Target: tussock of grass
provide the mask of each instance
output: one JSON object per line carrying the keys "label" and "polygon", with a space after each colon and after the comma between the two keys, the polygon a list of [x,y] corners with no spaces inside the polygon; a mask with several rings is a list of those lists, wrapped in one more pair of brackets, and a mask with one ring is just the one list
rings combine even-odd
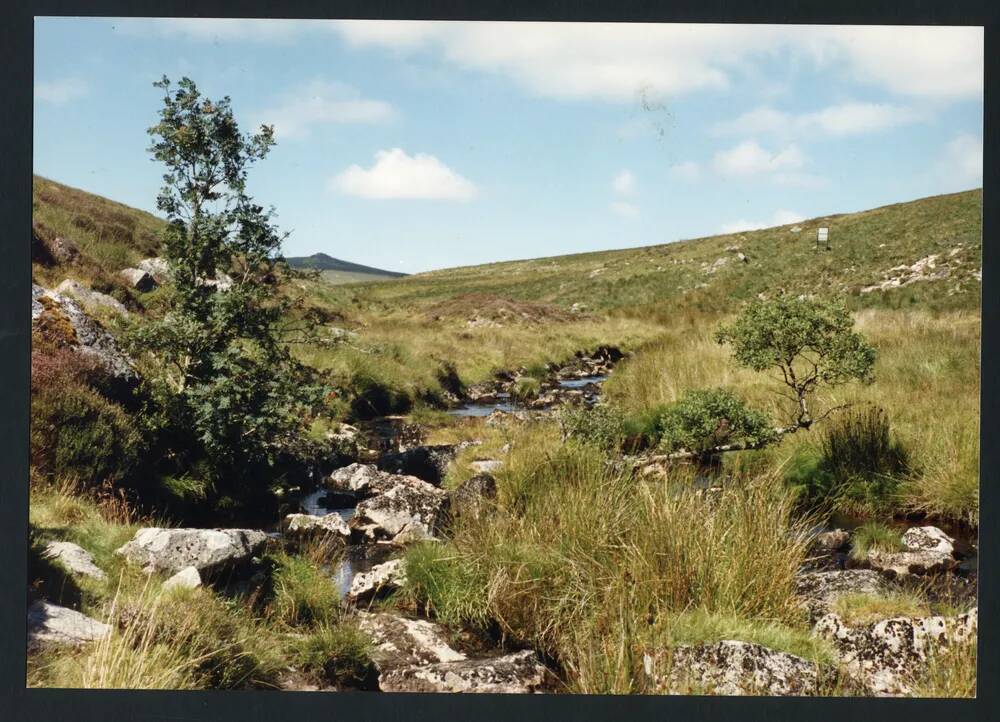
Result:
{"label": "tussock of grass", "polygon": [[280,623],[292,626],[314,622],[318,623],[327,622],[335,618],[340,601],[339,594],[330,576],[316,561],[305,556],[293,556],[281,551],[272,556],[275,567],[272,573],[273,596],[268,607],[269,616]]}
{"label": "tussock of grass", "polygon": [[777,624],[795,625],[801,617],[794,598],[794,577],[805,556],[805,524],[792,518],[792,500],[775,478],[745,479],[726,488],[716,499],[691,489],[689,477],[679,476],[668,484],[639,482],[628,470],[616,470],[597,448],[572,442],[560,445],[557,428],[534,425],[517,436],[506,464],[498,473],[498,511],[487,519],[460,524],[449,544],[415,547],[407,553],[407,594],[445,621],[478,624],[495,621],[506,634],[532,643],[559,658],[578,691],[635,691],[636,676],[616,673],[599,659],[611,654],[629,668],[650,639],[650,624],[694,608]]}
{"label": "tussock of grass", "polygon": [[357,685],[365,683],[370,674],[370,641],[354,623],[345,620],[336,624],[324,623],[318,624],[305,635],[293,639],[291,659],[296,666],[316,678],[327,681]]}
{"label": "tussock of grass", "polygon": [[902,550],[902,533],[899,529],[877,522],[868,522],[855,529],[851,536],[851,557],[857,560],[865,560],[870,551],[896,552]]}

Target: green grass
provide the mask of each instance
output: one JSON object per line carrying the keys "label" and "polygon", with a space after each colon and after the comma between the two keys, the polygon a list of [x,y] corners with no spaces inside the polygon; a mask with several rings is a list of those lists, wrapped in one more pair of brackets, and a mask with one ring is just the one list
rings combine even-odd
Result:
{"label": "green grass", "polygon": [[509,637],[523,640],[557,657],[567,671],[573,690],[591,692],[637,692],[638,676],[616,673],[601,660],[617,659],[628,669],[657,638],[656,629],[661,622],[692,609],[744,619],[747,625],[795,626],[804,624],[794,596],[794,577],[806,555],[805,521],[792,518],[792,501],[776,478],[746,479],[725,489],[717,500],[695,492],[683,471],[670,482],[641,483],[626,471],[616,471],[597,447],[575,443],[559,444],[557,429],[551,425],[528,428],[512,436],[513,448],[498,473],[497,511],[488,517],[459,523],[447,544],[418,546],[407,553],[407,593],[412,601],[448,623],[495,624]]}
{"label": "green grass", "polygon": [[857,560],[865,560],[870,551],[896,552],[902,550],[902,533],[899,529],[877,522],[869,522],[860,526],[853,531],[851,537],[851,557]]}

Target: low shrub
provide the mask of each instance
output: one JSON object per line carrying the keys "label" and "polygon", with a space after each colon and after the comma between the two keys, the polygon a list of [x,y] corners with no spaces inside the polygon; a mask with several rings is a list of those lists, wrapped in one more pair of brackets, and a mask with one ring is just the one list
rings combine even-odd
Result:
{"label": "low shrub", "polygon": [[660,439],[658,447],[665,452],[686,451],[703,455],[720,446],[735,444],[754,447],[766,445],[777,438],[771,421],[765,413],[750,409],[742,399],[726,389],[691,390],[679,401],[663,409],[657,422]]}
{"label": "low shrub", "polygon": [[576,439],[609,451],[620,448],[625,441],[627,433],[627,418],[616,408],[602,403],[589,409],[581,406],[563,406],[558,413],[558,418],[563,437]]}
{"label": "low shrub", "polygon": [[119,406],[82,384],[68,382],[60,385],[47,385],[38,389],[32,394],[30,440],[30,460],[37,472],[50,478],[65,477],[75,479],[90,487],[98,487],[107,482],[117,483],[128,479],[137,468],[142,458],[143,438],[132,418]]}

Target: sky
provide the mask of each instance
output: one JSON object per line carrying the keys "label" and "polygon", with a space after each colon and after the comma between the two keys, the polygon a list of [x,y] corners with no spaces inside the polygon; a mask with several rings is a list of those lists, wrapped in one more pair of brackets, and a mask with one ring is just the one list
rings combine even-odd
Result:
{"label": "sky", "polygon": [[242,131],[273,124],[278,145],[250,173],[249,191],[262,206],[275,206],[288,257],[316,253],[401,272],[646,245],[788,223],[982,186],[983,29],[955,27],[834,26],[171,19],[35,18],[34,172],[153,213],[163,171],[146,150],[163,94],[151,84],[162,76],[192,78],[209,98],[229,96]]}

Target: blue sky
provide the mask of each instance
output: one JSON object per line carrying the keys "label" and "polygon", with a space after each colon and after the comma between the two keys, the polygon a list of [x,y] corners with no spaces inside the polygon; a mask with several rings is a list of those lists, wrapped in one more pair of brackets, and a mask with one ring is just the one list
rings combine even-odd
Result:
{"label": "blue sky", "polygon": [[444,22],[96,19],[35,19],[34,170],[45,176],[152,212],[162,173],[145,150],[162,94],[151,83],[162,75],[193,78],[208,97],[229,95],[242,128],[274,123],[279,145],[251,173],[250,189],[259,202],[277,207],[279,226],[293,233],[283,249],[288,256],[323,252],[348,260],[406,272],[495,261],[660,243],[734,230],[763,227],[980,186],[982,182],[983,34],[980,28],[457,23]]}

